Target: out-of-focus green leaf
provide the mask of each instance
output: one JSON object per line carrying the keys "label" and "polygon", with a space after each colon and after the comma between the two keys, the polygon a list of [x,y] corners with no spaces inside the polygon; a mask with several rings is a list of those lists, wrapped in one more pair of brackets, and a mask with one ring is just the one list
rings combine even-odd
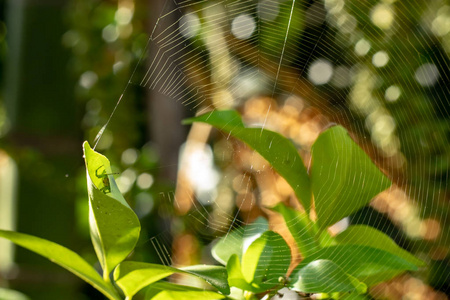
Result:
{"label": "out-of-focus green leaf", "polygon": [[[320,232],[319,233],[318,239],[321,247],[328,247],[336,244],[336,242],[329,232],[325,230],[324,230]],[[317,224],[315,224],[316,226],[317,229]],[[318,228],[317,231],[319,231]]]}
{"label": "out-of-focus green leaf", "polygon": [[48,259],[66,269],[90,284],[110,299],[116,300],[121,299],[111,284],[103,281],[100,275],[96,272],[94,268],[90,265],[76,253],[60,245],[44,239],[25,234],[10,231],[0,230],[0,236],[18,245],[34,252]]}
{"label": "out-of-focus green leaf", "polygon": [[364,225],[353,225],[346,229],[346,230],[335,237],[336,241],[340,244],[344,244],[363,245],[382,250],[393,254],[400,257],[409,262],[419,267],[424,266],[424,262],[418,259],[411,254],[405,250],[399,247],[391,238],[382,232],[377,230],[372,227]]}
{"label": "out-of-focus green leaf", "polygon": [[193,287],[179,285],[166,282],[159,282],[150,286],[147,290],[145,296],[145,300],[190,300],[194,299],[203,300],[208,300],[221,299],[225,298],[225,296],[212,291],[210,291]]}
{"label": "out-of-focus green leaf", "polygon": [[184,120],[182,124],[190,124],[194,122],[203,122],[211,125],[239,139],[247,144],[256,151],[270,163],[273,167],[289,184],[293,189],[300,202],[307,211],[310,211],[311,192],[309,178],[305,167],[301,158],[292,142],[279,134],[271,131],[260,128],[246,128],[243,124],[240,115],[235,111],[213,111],[194,118]]}
{"label": "out-of-focus green leaf", "polygon": [[227,265],[227,262],[231,256],[231,255],[236,254],[241,260],[243,253],[250,244],[264,232],[268,230],[268,224],[266,219],[260,216],[255,222],[232,231],[219,239],[217,243],[214,246],[211,251],[213,256],[216,260],[224,265]]}
{"label": "out-of-focus green leaf", "polygon": [[316,230],[314,225],[309,218],[306,213],[301,212],[285,206],[285,205],[281,203],[273,208],[273,210],[280,213],[283,217],[287,226],[295,241],[303,257],[309,256],[315,252],[320,248],[315,238]]}
{"label": "out-of-focus green leaf", "polygon": [[176,273],[190,274],[198,277],[204,280],[216,288],[224,294],[229,294],[230,290],[228,285],[226,269],[224,267],[203,265],[195,266],[179,269],[172,267],[162,265],[129,261],[125,261],[117,267],[114,273],[115,282],[123,291],[127,297],[132,297],[141,289],[159,280]]}
{"label": "out-of-focus green leaf", "polygon": [[359,294],[355,292],[347,295],[343,295],[340,299],[345,300],[368,300],[368,298],[366,296]]}
{"label": "out-of-focus green leaf", "polygon": [[29,298],[25,295],[17,291],[3,288],[0,288],[0,299],[5,300],[28,300],[31,298]]}
{"label": "out-of-focus green leaf", "polygon": [[321,259],[333,261],[337,265],[346,273],[371,286],[377,283],[388,280],[405,271],[414,271],[418,268],[412,263],[407,261],[400,257],[388,252],[379,249],[361,245],[337,245],[323,248],[305,259],[297,266],[296,271],[304,267],[312,261]]}
{"label": "out-of-focus green leaf", "polygon": [[89,219],[91,238],[98,258],[103,269],[103,278],[109,281],[109,273],[122,261],[123,261],[134,248],[139,237],[140,228],[140,224],[136,215],[126,202],[119,190],[112,175],[109,160],[104,156],[92,150],[89,144],[86,141],[83,146],[87,172],[87,181],[89,200]]}
{"label": "out-of-focus green leaf", "polygon": [[366,292],[367,288],[364,283],[359,282],[357,279],[353,278],[347,274],[338,266],[330,260],[314,260],[299,270],[295,274],[291,275],[292,280],[291,287],[295,290],[307,293],[324,293],[347,292],[357,291]]}
{"label": "out-of-focus green leaf", "polygon": [[227,268],[228,276],[228,281],[230,286],[239,288],[240,289],[249,291],[258,292],[258,288],[257,286],[253,286],[248,282],[246,280],[242,272],[242,269],[239,257],[235,254],[233,254],[228,260],[226,268]]}
{"label": "out-of-focus green leaf", "polygon": [[366,154],[350,137],[345,129],[340,126],[334,126],[320,134],[312,148],[312,156],[311,183],[314,196],[319,228],[323,229],[333,224],[364,206],[375,196],[382,191],[388,188],[391,184],[390,180],[377,168]]}
{"label": "out-of-focus green leaf", "polygon": [[[289,65],[293,62],[295,55],[283,55],[283,50],[290,49],[295,49],[301,35],[304,24],[304,18],[303,5],[299,4],[299,2],[291,1],[284,1],[279,3],[279,11],[280,10],[275,19],[270,21],[264,19],[260,19],[259,42],[259,50],[261,54],[271,57],[282,57],[283,59],[282,63]],[[273,3],[271,2],[262,2],[260,7],[264,9],[264,6],[268,6],[266,10],[271,10]]]}

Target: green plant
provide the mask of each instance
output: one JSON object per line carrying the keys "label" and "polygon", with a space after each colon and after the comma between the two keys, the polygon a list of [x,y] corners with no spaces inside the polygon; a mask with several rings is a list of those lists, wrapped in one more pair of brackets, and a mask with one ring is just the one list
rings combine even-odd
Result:
{"label": "green plant", "polygon": [[[337,126],[328,129],[319,136],[312,149],[312,165],[309,175],[294,145],[281,135],[261,128],[246,128],[236,111],[215,111],[186,121],[184,123],[201,122],[208,123],[246,143],[265,158],[273,167],[292,187],[306,212],[301,212],[280,204],[272,209],[283,216],[300,252],[305,259],[288,275],[288,270],[291,263],[291,250],[281,235],[268,229],[268,222],[263,218],[230,233],[218,240],[212,250],[213,256],[226,267],[202,265],[179,268],[141,262],[124,261],[133,250],[139,237],[140,225],[138,218],[122,196],[116,184],[107,158],[93,150],[86,141],[83,146],[87,172],[87,184],[89,199],[89,220],[92,242],[103,271],[103,278],[78,254],[58,244],[22,233],[0,230],[0,236],[41,255],[62,266],[90,284],[110,299],[130,299],[145,287],[145,299],[220,299],[230,297],[242,299],[256,299],[260,296],[274,295],[280,288],[286,287],[304,294],[319,293],[324,298],[358,297],[367,291],[367,287],[392,278],[403,272],[416,270],[424,263],[399,247],[387,236],[381,232],[366,226],[352,226],[335,237],[328,236],[326,228],[364,206],[377,194],[390,186],[390,182],[351,139],[344,128]],[[175,273],[187,274],[201,278],[213,287],[211,291],[169,283],[161,280]],[[317,221],[313,221],[309,216],[312,206],[313,194]],[[230,296],[230,287],[234,287],[235,292]]]}

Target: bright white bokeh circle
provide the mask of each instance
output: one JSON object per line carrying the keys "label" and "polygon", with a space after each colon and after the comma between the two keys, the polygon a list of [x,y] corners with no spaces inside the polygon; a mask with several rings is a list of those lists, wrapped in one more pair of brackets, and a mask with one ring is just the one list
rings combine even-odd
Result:
{"label": "bright white bokeh circle", "polygon": [[241,40],[247,39],[252,36],[256,28],[256,23],[253,17],[247,14],[242,14],[233,19],[231,27],[231,31],[234,36],[238,39],[243,39]]}
{"label": "bright white bokeh circle", "polygon": [[321,85],[325,84],[329,82],[333,75],[333,66],[328,60],[322,59],[318,59],[312,63],[309,69],[308,75],[308,79],[314,84],[317,85]]}

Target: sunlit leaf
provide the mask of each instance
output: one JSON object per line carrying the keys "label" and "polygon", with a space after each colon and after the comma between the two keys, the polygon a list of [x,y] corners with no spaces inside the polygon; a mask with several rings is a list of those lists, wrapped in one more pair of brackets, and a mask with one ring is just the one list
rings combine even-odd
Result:
{"label": "sunlit leaf", "polygon": [[254,222],[245,226],[236,229],[231,231],[224,236],[220,238],[214,246],[211,251],[213,256],[216,260],[226,266],[228,259],[232,256],[230,255],[236,254],[240,258],[242,257],[243,253],[250,244],[264,232],[268,230],[268,221],[264,218],[260,217]]}
{"label": "sunlit leaf", "polygon": [[343,300],[367,300],[370,299],[365,296],[360,294],[359,294],[356,292],[345,295],[344,295],[340,298]]}
{"label": "sunlit leaf", "polygon": [[296,270],[301,269],[312,261],[321,259],[333,261],[337,265],[346,273],[371,286],[377,283],[388,280],[405,271],[416,271],[418,267],[400,257],[388,252],[379,249],[361,245],[337,245],[320,249],[315,253],[307,257],[297,266]]}
{"label": "sunlit leaf", "polygon": [[118,266],[114,272],[115,283],[119,286],[127,297],[132,297],[140,290],[149,285],[175,273],[187,274],[196,276],[204,280],[224,294],[229,294],[230,292],[227,280],[227,273],[225,267],[204,265],[192,266],[179,269],[172,267],[156,264],[129,261],[125,261]]}
{"label": "sunlit leaf", "polygon": [[382,250],[393,254],[400,257],[409,262],[418,266],[424,266],[424,262],[418,259],[408,252],[400,247],[388,236],[382,232],[375,229],[375,228],[364,225],[353,225],[346,229],[346,230],[335,237],[336,241],[340,244],[344,244],[363,245],[368,246]]}
{"label": "sunlit leaf", "polygon": [[177,269],[180,271],[184,271],[186,274],[190,274],[198,277],[204,280],[222,293],[228,295],[230,291],[227,278],[228,278],[227,272],[225,267],[220,266],[206,265],[196,265],[192,266],[184,267]]}
{"label": "sunlit leaf", "polygon": [[18,245],[34,252],[48,259],[66,269],[90,284],[110,299],[116,300],[121,299],[115,290],[111,283],[106,283],[91,265],[90,265],[76,253],[58,244],[40,238],[25,234],[10,231],[0,230],[0,236]]}
{"label": "sunlit leaf", "polygon": [[292,281],[293,282],[289,285],[295,290],[307,293],[325,293],[346,292],[359,291],[364,292],[368,289],[364,284],[353,278],[346,273],[336,264],[329,260],[316,260],[311,262],[290,276]]}
{"label": "sunlit leaf", "polygon": [[228,281],[230,286],[239,288],[239,289],[256,292],[259,290],[257,286],[252,286],[245,278],[242,272],[242,268],[239,257],[235,254],[233,254],[228,260],[226,268],[227,268],[228,276]]}
{"label": "sunlit leaf", "polygon": [[0,289],[0,299],[5,300],[31,300],[27,296],[17,291],[9,289],[1,288]]}
{"label": "sunlit leaf", "polygon": [[87,172],[87,181],[89,200],[89,219],[91,238],[97,255],[103,270],[103,276],[105,280],[109,280],[109,274],[119,263],[125,259],[134,248],[139,237],[140,228],[140,224],[136,215],[126,202],[119,190],[112,175],[109,160],[104,156],[92,150],[86,141],[83,146]]}
{"label": "sunlit leaf", "polygon": [[291,260],[291,255],[289,247],[283,238],[277,233],[270,231],[266,231],[252,243],[242,257],[242,261],[239,261],[239,257],[235,254],[230,257],[227,264],[228,278],[230,285],[235,286],[241,289],[248,290],[256,293],[266,291],[277,284],[279,278],[285,276],[289,267]]}
{"label": "sunlit leaf", "polygon": [[257,128],[246,128],[243,124],[240,115],[235,111],[213,111],[197,117],[184,120],[182,124],[190,124],[194,122],[203,122],[209,124],[246,143],[268,161],[273,167],[289,184],[293,189],[297,197],[305,209],[309,211],[310,208],[311,194],[309,178],[302,160],[292,142],[279,134],[265,129]]}
{"label": "sunlit leaf", "polygon": [[296,243],[299,250],[304,257],[314,253],[319,249],[319,245],[315,239],[316,230],[314,227],[314,225],[309,218],[306,213],[295,210],[287,207],[281,203],[273,208],[273,210],[279,212],[283,217],[289,230],[293,237]]}
{"label": "sunlit leaf", "polygon": [[267,231],[253,242],[244,254],[242,258],[242,271],[247,281],[256,284],[264,290],[266,290],[277,284],[280,277],[285,276],[291,261],[291,254],[290,249],[285,240],[278,234],[272,231]]}
{"label": "sunlit leaf", "polygon": [[147,290],[145,296],[145,300],[190,300],[194,299],[203,300],[209,300],[222,299],[226,297],[215,292],[193,287],[179,285],[166,282],[159,282],[150,286]]}
{"label": "sunlit leaf", "polygon": [[345,129],[340,126],[335,126],[321,133],[312,148],[312,156],[311,183],[315,201],[315,206],[318,219],[318,224],[321,229],[325,228],[333,224],[363,207],[369,203],[372,198],[382,191],[388,188],[391,184],[390,180],[377,168],[365,153],[350,137]]}

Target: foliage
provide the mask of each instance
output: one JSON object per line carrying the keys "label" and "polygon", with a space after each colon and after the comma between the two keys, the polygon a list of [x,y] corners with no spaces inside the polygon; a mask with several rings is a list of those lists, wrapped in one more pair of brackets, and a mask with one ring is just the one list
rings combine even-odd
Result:
{"label": "foliage", "polygon": [[[265,294],[271,295],[284,286],[300,293],[320,293],[322,297],[352,297],[366,292],[368,287],[380,282],[388,280],[405,271],[416,271],[422,262],[397,246],[390,238],[373,228],[354,225],[333,239],[324,230],[330,225],[365,205],[374,196],[389,186],[389,180],[377,169],[366,155],[350,138],[343,127],[337,126],[328,129],[320,135],[313,147],[313,164],[309,176],[300,157],[287,139],[271,131],[245,127],[236,111],[215,111],[205,115],[190,119],[185,123],[202,122],[210,124],[247,143],[266,158],[294,189],[304,189],[299,200],[309,211],[311,201],[309,183],[313,188],[317,221],[311,219],[307,213],[298,211],[280,204],[273,209],[283,216],[304,258],[302,262],[289,274],[291,263],[291,249],[282,235],[268,229],[268,222],[262,218],[219,239],[212,249],[213,256],[225,266],[195,266],[179,268],[141,262],[123,261],[133,250],[139,237],[140,225],[137,217],[122,196],[116,184],[107,158],[93,150],[86,141],[83,146],[86,164],[89,201],[89,220],[92,243],[103,270],[103,278],[80,256],[67,248],[49,241],[21,233],[1,230],[0,236],[50,259],[92,285],[110,299],[132,298],[136,293],[145,288],[145,299],[220,299],[229,296],[231,287],[245,291],[242,297],[253,299]],[[160,281],[175,273],[188,274],[202,279],[215,289],[210,291]],[[328,180],[337,174],[336,183]],[[333,207],[332,211],[322,208],[328,205]],[[286,178],[293,175],[294,169],[298,177]],[[352,208],[342,210],[339,205]],[[115,286],[110,280],[112,272]],[[273,143],[273,147],[266,147],[268,143]],[[283,150],[280,145],[287,146]]]}
{"label": "foliage", "polygon": [[[424,263],[399,247],[385,234],[373,228],[365,226],[352,226],[335,238],[328,237],[324,229],[366,205],[376,195],[390,186],[390,180],[381,173],[341,126],[334,126],[323,132],[315,142],[312,149],[312,164],[309,176],[305,170],[297,176],[312,186],[317,219],[313,221],[308,214],[279,204],[273,209],[282,215],[304,259],[289,276],[284,274],[285,279],[278,283],[270,280],[279,276],[282,269],[288,270],[289,264],[284,260],[289,256],[288,246],[282,237],[270,231],[261,232],[253,229],[264,227],[251,224],[256,238],[249,248],[243,253],[245,249],[233,247],[243,236],[241,232],[247,232],[246,228],[237,232],[233,232],[219,240],[212,252],[217,260],[227,266],[230,284],[251,292],[258,293],[283,286],[305,293],[328,293],[334,297],[336,292],[353,293],[366,293],[367,287],[388,280],[405,271],[415,271]],[[273,133],[267,130],[244,127],[238,113],[234,111],[215,111],[204,115],[187,120],[186,123],[205,122],[245,142],[270,162],[274,169],[278,171],[275,165],[284,155],[290,156],[282,151],[273,151],[267,146],[262,152],[255,140],[255,135],[245,133],[257,130],[260,142],[270,138]],[[310,199],[301,198],[300,203],[308,210]],[[291,157],[291,162],[303,161],[297,153]],[[300,185],[287,180],[295,192]],[[288,253],[274,258],[273,253],[282,253]],[[266,243],[270,245],[268,250],[259,251],[262,247],[267,247]]]}

